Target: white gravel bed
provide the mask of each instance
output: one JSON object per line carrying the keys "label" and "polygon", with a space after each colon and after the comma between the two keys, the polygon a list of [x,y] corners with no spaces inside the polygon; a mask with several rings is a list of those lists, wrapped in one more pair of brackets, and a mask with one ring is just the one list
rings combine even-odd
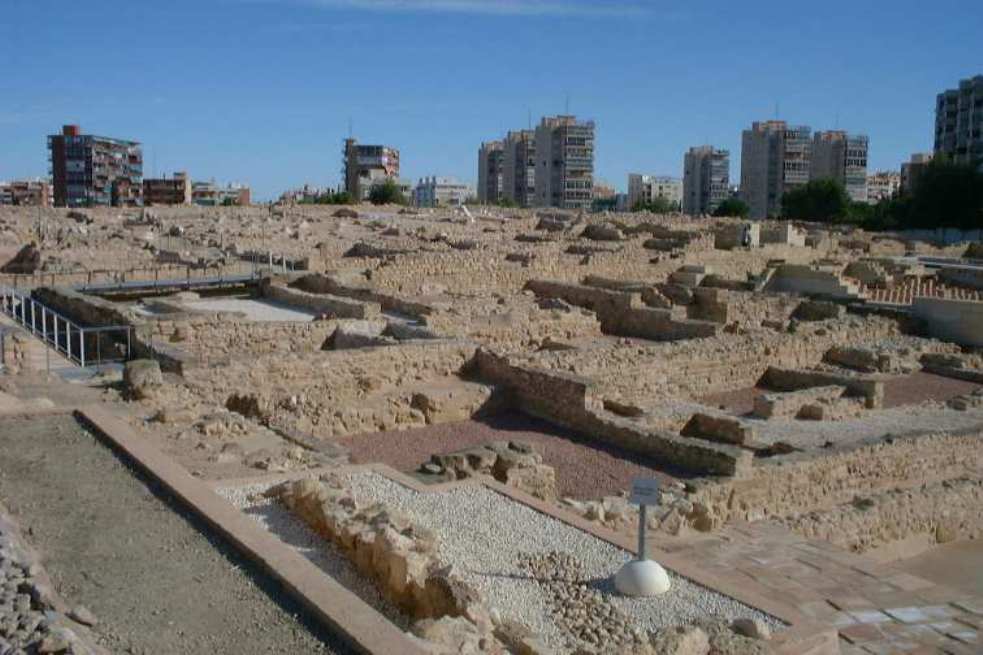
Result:
{"label": "white gravel bed", "polygon": [[347,557],[330,542],[311,530],[304,522],[279,503],[260,495],[281,481],[277,480],[242,486],[217,488],[217,493],[282,541],[286,545],[293,548],[327,574],[396,624],[402,629],[408,630],[411,622],[407,616],[380,595],[373,582],[361,575]]}
{"label": "white gravel bed", "polygon": [[653,630],[706,618],[726,620],[742,617],[762,619],[774,629],[780,629],[785,625],[778,620],[722,594],[713,591],[670,572],[673,588],[664,596],[645,599],[628,599],[615,593],[611,578],[623,564],[633,558],[629,553],[588,534],[478,485],[470,485],[444,493],[419,493],[375,473],[359,473],[346,476],[358,504],[377,501],[405,514],[437,534],[441,557],[460,575],[483,593],[490,607],[505,618],[521,621],[543,637],[555,648],[565,648],[568,639],[554,624],[544,589],[516,565],[520,554],[560,552],[573,556],[583,564],[588,584],[599,590],[616,606],[637,622],[639,628]]}
{"label": "white gravel bed", "polygon": [[182,302],[188,307],[195,310],[244,313],[249,320],[259,322],[284,322],[289,321],[304,322],[314,320],[315,313],[305,311],[292,306],[260,299],[236,298],[209,298],[198,300]]}

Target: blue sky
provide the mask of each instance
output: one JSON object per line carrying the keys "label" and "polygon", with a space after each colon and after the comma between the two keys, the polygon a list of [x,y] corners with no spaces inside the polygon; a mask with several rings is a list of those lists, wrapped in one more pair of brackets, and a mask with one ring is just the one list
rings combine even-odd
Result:
{"label": "blue sky", "polygon": [[732,150],[732,181],[739,178],[740,131],[754,121],[778,116],[819,129],[841,128],[870,134],[870,168],[895,168],[912,152],[932,149],[934,94],[983,71],[983,3],[970,1],[832,0],[823,3],[626,0],[169,0],[3,0],[0,28],[0,179],[46,174],[45,136],[74,121],[86,131],[142,141],[147,175],[185,169],[195,178],[250,182],[256,198],[268,198],[301,183],[336,184],[339,180],[341,146],[350,118],[359,141],[391,144],[401,149],[403,176],[450,175],[474,181],[478,144],[547,114],[570,112],[597,121],[597,176],[624,189],[628,172],[681,175],[683,152],[705,141]]}

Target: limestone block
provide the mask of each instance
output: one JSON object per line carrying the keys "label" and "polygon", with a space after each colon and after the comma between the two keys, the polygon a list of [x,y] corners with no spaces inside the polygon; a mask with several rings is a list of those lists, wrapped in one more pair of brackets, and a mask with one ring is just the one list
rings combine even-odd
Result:
{"label": "limestone block", "polygon": [[134,360],[126,363],[123,374],[124,385],[135,398],[140,399],[152,397],[163,384],[163,377],[159,364],[153,360]]}

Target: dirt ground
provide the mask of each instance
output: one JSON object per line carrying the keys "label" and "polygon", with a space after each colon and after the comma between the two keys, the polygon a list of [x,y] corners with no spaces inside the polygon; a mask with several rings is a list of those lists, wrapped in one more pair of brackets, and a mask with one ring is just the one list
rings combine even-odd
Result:
{"label": "dirt ground", "polygon": [[24,533],[44,558],[44,564],[59,592],[71,604],[85,605],[100,620],[95,630],[105,648],[118,653],[177,654],[200,653],[350,653],[349,649],[306,617],[303,611],[272,582],[206,529],[198,520],[178,508],[157,485],[138,476],[107,447],[68,416],[0,421],[0,497],[22,526]]}
{"label": "dirt ground", "polygon": [[582,499],[594,499],[629,489],[634,477],[659,477],[665,482],[680,477],[678,472],[668,470],[656,462],[619,449],[599,444],[589,444],[575,434],[518,413],[506,413],[484,419],[436,425],[396,432],[382,432],[345,437],[338,442],[349,449],[353,463],[383,462],[400,471],[413,471],[435,454],[447,453],[500,440],[517,440],[532,443],[543,456],[544,462],[556,469],[559,495]]}

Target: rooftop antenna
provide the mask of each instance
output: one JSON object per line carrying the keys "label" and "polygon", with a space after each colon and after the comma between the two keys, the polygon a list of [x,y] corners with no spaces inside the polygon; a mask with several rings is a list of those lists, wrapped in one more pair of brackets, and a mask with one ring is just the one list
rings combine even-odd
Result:
{"label": "rooftop antenna", "polygon": [[569,115],[570,98],[569,93],[567,93],[565,99],[565,109],[564,111],[565,115]]}
{"label": "rooftop antenna", "polygon": [[838,130],[839,128],[839,112],[837,111],[835,115],[834,124],[834,129]]}
{"label": "rooftop antenna", "polygon": [[527,121],[528,129],[530,130],[532,129],[531,112],[531,108],[527,108]]}
{"label": "rooftop antenna", "polygon": [[780,113],[780,105],[779,101],[776,100],[775,105],[775,119],[778,120]]}
{"label": "rooftop antenna", "polygon": [[348,119],[348,137],[349,139],[353,138],[353,124],[352,119],[350,116]]}

